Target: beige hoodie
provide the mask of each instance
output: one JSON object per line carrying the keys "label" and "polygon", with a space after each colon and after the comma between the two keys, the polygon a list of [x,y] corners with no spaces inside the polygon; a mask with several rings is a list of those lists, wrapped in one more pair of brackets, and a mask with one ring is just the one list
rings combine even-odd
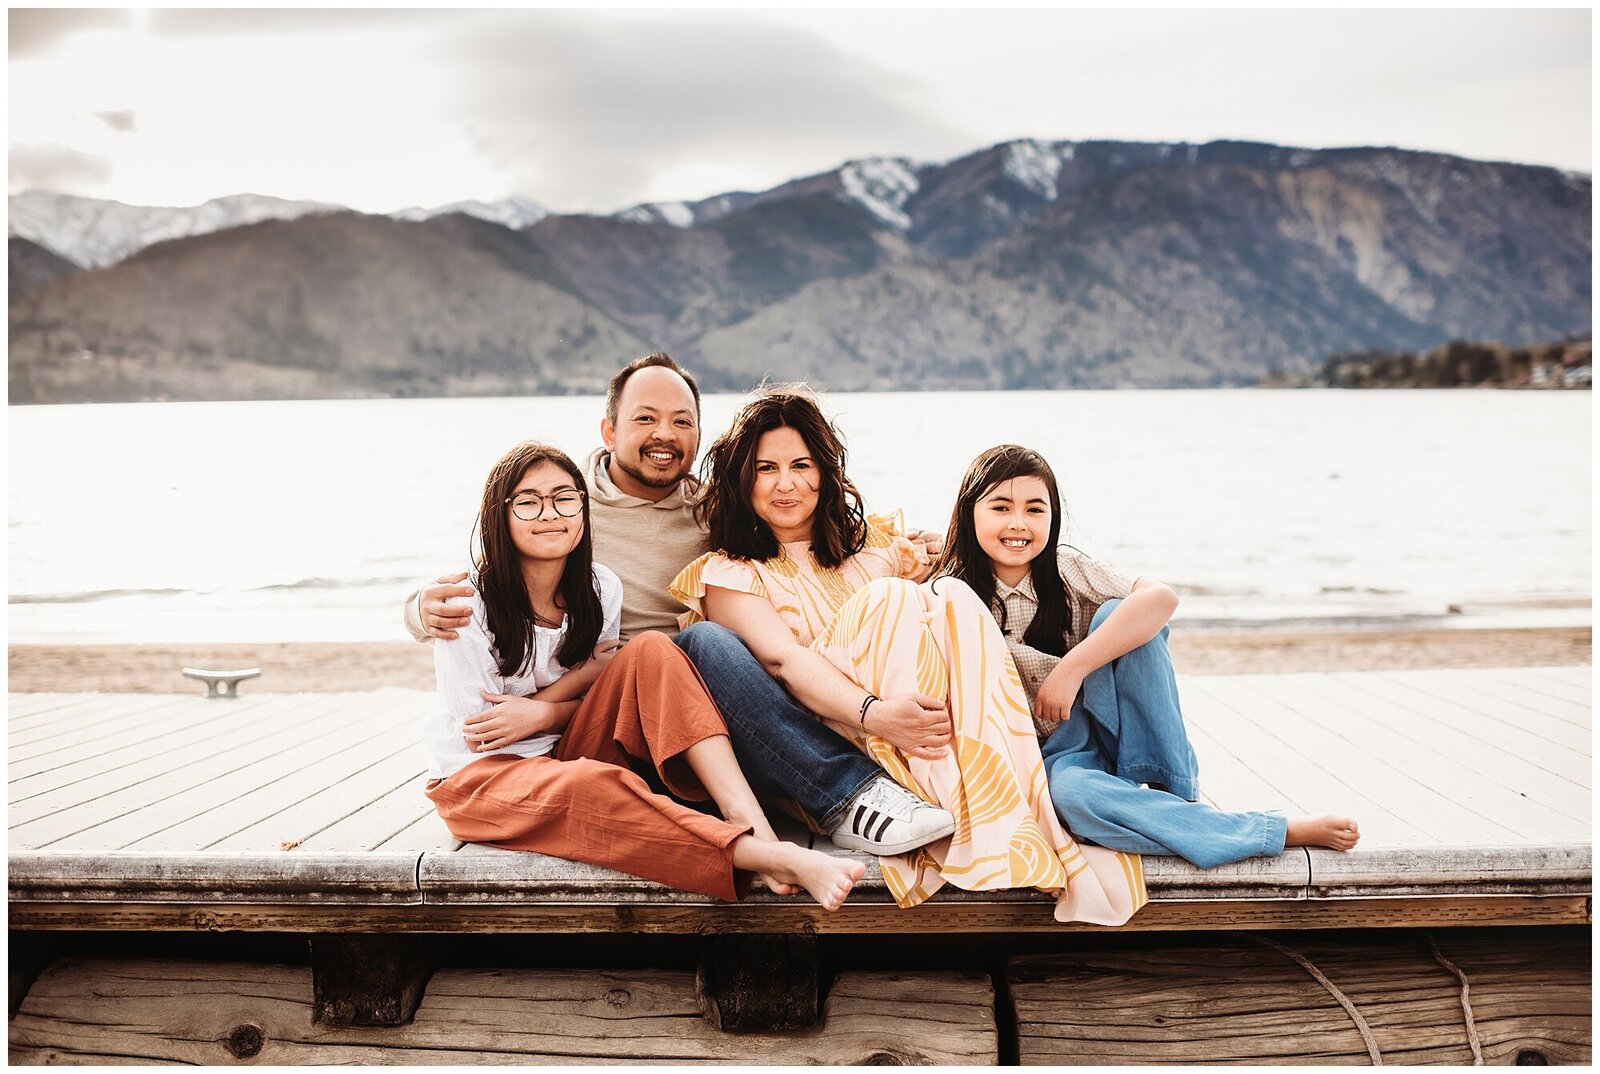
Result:
{"label": "beige hoodie", "polygon": [[707,535],[694,519],[692,506],[696,483],[688,476],[665,498],[655,503],[619,491],[608,474],[609,453],[602,448],[592,453],[584,467],[589,486],[594,559],[612,569],[624,583],[621,634],[623,641],[650,629],[675,634],[678,630],[677,616],[687,609],[667,593],[669,583],[685,565],[711,549]]}
{"label": "beige hoodie", "polygon": [[[696,482],[688,476],[663,500],[654,502],[622,493],[608,474],[609,453],[602,447],[586,459],[585,472],[589,489],[594,561],[610,568],[623,583],[621,637],[625,641],[646,630],[660,630],[674,635],[678,630],[677,616],[686,609],[667,593],[668,584],[686,564],[711,549],[705,532],[696,522],[691,511]],[[406,598],[405,625],[416,641],[432,640],[420,623],[420,589]]]}

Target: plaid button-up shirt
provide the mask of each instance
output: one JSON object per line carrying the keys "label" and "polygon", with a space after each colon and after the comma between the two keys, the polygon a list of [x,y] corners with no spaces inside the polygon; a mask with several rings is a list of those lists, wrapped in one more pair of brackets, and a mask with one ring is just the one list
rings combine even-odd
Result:
{"label": "plaid button-up shirt", "polygon": [[[1070,623],[1064,637],[1066,651],[1080,643],[1087,634],[1092,617],[1107,600],[1125,597],[1131,593],[1136,578],[1067,546],[1058,548],[1057,562],[1070,608]],[[1029,646],[1022,641],[1038,610],[1038,599],[1030,573],[1014,588],[997,580],[992,610],[1016,665],[1031,706],[1035,703],[1039,688],[1061,658]],[[1053,732],[1060,722],[1045,722],[1035,714],[1034,723],[1041,739]]]}

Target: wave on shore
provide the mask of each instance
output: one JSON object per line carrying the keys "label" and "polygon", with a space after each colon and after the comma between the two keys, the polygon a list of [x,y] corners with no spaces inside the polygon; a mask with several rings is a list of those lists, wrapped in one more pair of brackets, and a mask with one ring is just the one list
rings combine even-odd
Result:
{"label": "wave on shore", "polygon": [[[36,644],[103,644],[192,642],[381,641],[405,637],[400,621],[401,602],[418,580],[416,576],[347,580],[317,577],[247,589],[200,591],[165,588],[92,590],[79,593],[11,594],[8,634],[12,642]],[[1593,602],[1587,594],[1536,594],[1444,601],[1371,588],[1289,596],[1241,589],[1204,591],[1199,587],[1180,587],[1183,601],[1173,622],[1189,632],[1243,633],[1503,629],[1590,626]]]}

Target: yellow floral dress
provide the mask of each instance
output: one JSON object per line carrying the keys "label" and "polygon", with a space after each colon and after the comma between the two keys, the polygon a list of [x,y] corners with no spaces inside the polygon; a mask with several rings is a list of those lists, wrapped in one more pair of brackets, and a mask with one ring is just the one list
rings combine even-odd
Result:
{"label": "yellow floral dress", "polygon": [[952,751],[941,761],[906,757],[886,740],[864,732],[853,722],[825,721],[833,730],[855,743],[902,786],[955,815],[957,827],[951,838],[907,854],[880,858],[882,876],[899,906],[921,904],[946,883],[974,891],[1032,887],[1057,895],[1056,920],[1121,925],[1148,901],[1139,856],[1076,843],[1060,823],[1049,795],[1044,765],[1020,678],[992,615],[965,584],[947,577],[919,585],[909,580],[927,566],[925,555],[885,520],[874,518],[865,549],[834,570],[819,566],[805,542],[782,545],[778,557],[758,563],[710,552],[689,564],[670,584],[670,593],[689,608],[684,625],[702,617],[705,589],[713,586],[768,598],[800,644],[809,646],[864,689],[883,697],[915,692],[945,700],[954,724]]}

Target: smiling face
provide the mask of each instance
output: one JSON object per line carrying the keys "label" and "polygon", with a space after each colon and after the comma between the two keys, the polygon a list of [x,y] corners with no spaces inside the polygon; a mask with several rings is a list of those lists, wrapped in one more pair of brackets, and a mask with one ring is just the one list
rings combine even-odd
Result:
{"label": "smiling face", "polygon": [[542,496],[544,501],[531,521],[519,518],[510,504],[505,505],[506,519],[513,546],[520,557],[532,560],[564,560],[581,541],[584,531],[584,520],[581,511],[569,517],[559,514],[553,501],[554,496],[561,493],[578,491],[571,476],[554,462],[543,461],[528,468],[516,483],[511,495],[514,500],[527,494]]}
{"label": "smiling face", "polygon": [[799,432],[793,428],[781,427],[762,434],[756,445],[753,482],[750,494],[752,511],[771,529],[778,542],[810,542],[813,535],[813,520],[818,502],[821,477],[810,449]]}
{"label": "smiling face", "polygon": [[628,378],[618,399],[616,420],[604,419],[601,425],[602,438],[611,456],[609,475],[621,492],[657,502],[677,487],[692,466],[699,447],[699,428],[695,399],[683,377],[669,369],[657,366],[639,369]]}
{"label": "smiling face", "polygon": [[999,482],[980,496],[973,510],[973,521],[977,543],[988,558],[997,578],[1008,586],[1018,585],[1027,574],[1030,562],[1048,548],[1052,518],[1052,512],[1048,487],[1040,477],[1022,476]]}

